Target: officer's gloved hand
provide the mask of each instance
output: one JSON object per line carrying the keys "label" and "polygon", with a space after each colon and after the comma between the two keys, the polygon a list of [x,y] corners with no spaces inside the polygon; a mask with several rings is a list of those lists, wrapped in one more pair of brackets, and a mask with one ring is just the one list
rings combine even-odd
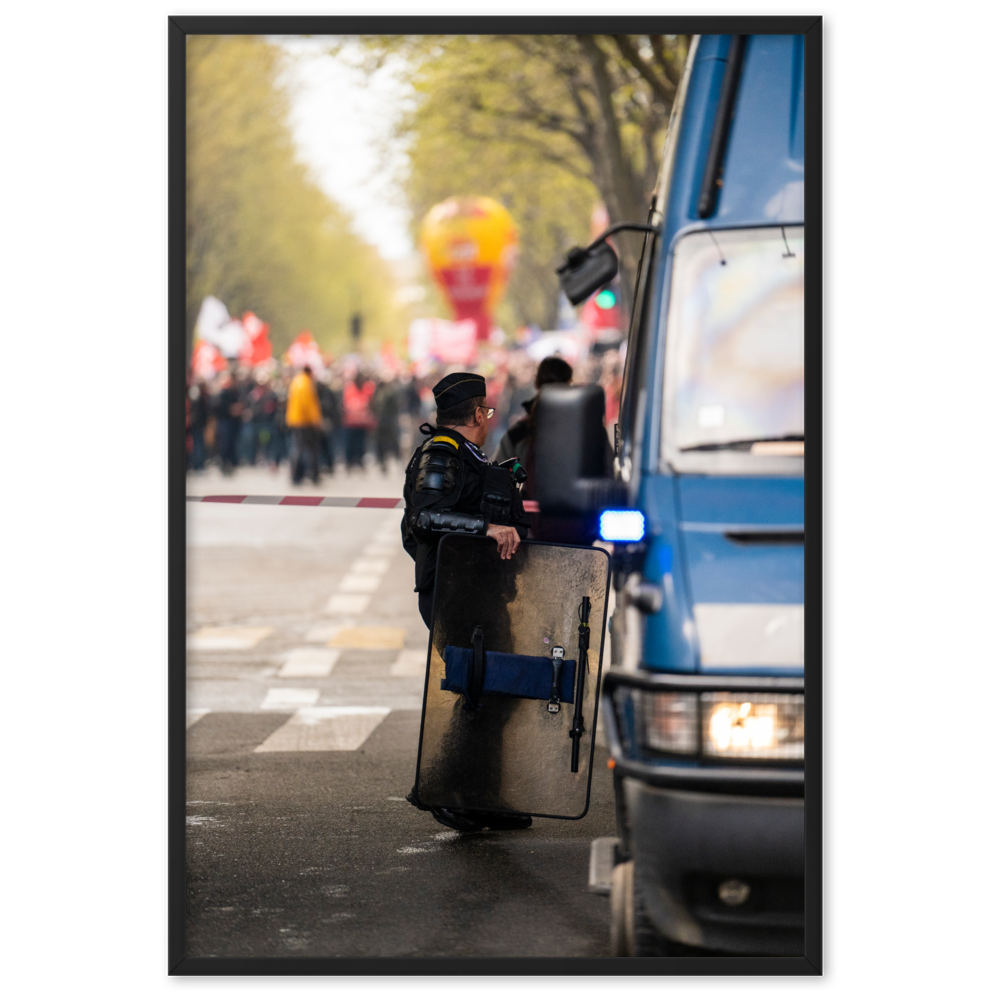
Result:
{"label": "officer's gloved hand", "polygon": [[514,527],[492,524],[488,526],[486,534],[496,541],[501,558],[510,559],[520,546],[520,536]]}

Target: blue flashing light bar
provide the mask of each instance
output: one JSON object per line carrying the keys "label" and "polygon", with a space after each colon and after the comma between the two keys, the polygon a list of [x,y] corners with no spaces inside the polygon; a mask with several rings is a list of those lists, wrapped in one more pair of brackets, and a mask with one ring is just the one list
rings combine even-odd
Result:
{"label": "blue flashing light bar", "polygon": [[645,533],[645,520],[642,512],[634,510],[606,510],[600,514],[599,533],[602,540],[613,542],[634,542],[641,541]]}

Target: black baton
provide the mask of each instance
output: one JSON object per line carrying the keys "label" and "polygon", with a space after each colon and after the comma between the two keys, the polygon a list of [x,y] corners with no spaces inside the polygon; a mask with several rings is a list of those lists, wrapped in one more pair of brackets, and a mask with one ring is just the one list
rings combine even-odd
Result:
{"label": "black baton", "polygon": [[579,769],[579,760],[580,740],[584,732],[583,703],[585,677],[588,669],[588,656],[590,632],[589,621],[591,602],[589,596],[583,596],[579,610],[580,623],[579,628],[579,654],[577,668],[575,699],[575,708],[572,728],[569,734],[572,740],[571,763],[571,773],[577,773]]}

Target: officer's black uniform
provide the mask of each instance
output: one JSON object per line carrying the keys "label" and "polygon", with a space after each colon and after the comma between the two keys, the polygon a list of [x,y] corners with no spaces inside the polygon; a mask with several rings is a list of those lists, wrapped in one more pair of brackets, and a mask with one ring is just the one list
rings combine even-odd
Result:
{"label": "officer's black uniform", "polygon": [[[415,561],[415,580],[421,617],[432,630],[433,597],[438,542],[446,533],[455,531],[485,536],[490,524],[514,526],[523,539],[528,534],[528,521],[509,467],[491,465],[486,455],[454,428],[423,424],[420,430],[427,435],[408,463],[404,488],[405,510],[401,526],[403,546]],[[489,618],[498,623],[504,620],[513,580],[505,567],[461,608],[437,608],[438,616],[455,617],[458,626],[474,618]],[[462,830],[516,828],[530,825],[530,818],[460,810],[432,809],[432,814],[443,824]],[[470,373],[457,373],[446,377],[433,388],[438,409],[450,408],[467,399],[485,396],[485,379]],[[473,765],[466,730],[461,724],[462,702],[457,700],[448,756],[455,773],[442,775],[442,780],[461,785],[461,770]],[[500,772],[493,773],[487,764],[481,764],[476,773],[481,782],[499,785]],[[512,706],[497,706],[493,722],[500,734]],[[413,804],[426,809],[413,791],[408,798]],[[491,607],[488,614],[480,613],[480,605]],[[449,626],[440,630],[449,635],[455,630]],[[487,757],[498,761],[496,750]]]}
{"label": "officer's black uniform", "polygon": [[[422,618],[430,629],[438,541],[446,533],[456,531],[484,536],[490,524],[514,526],[522,538],[527,536],[528,522],[509,468],[491,465],[486,455],[454,428],[424,425],[420,429],[428,436],[414,453],[407,467],[403,493],[406,507],[401,525],[403,546],[415,561],[415,586]],[[467,399],[485,395],[485,379],[470,373],[457,373],[444,378],[433,390],[439,409],[449,408]]]}

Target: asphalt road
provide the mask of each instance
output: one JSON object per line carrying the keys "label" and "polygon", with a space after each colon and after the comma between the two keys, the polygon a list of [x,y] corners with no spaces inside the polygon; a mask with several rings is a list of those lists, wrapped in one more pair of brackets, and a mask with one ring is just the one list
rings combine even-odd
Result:
{"label": "asphalt road", "polygon": [[[457,835],[403,800],[414,779],[427,634],[416,608],[411,561],[399,545],[399,512],[381,510],[188,504],[188,956],[242,956],[608,956],[608,898],[587,892],[590,840],[614,834],[612,786],[599,733],[590,810],[581,822],[536,819],[530,830]],[[325,478],[321,486],[290,489],[286,475],[247,469],[226,480],[214,471],[189,478],[188,495],[223,493],[400,496],[402,473],[398,465],[386,476],[377,471]]]}

